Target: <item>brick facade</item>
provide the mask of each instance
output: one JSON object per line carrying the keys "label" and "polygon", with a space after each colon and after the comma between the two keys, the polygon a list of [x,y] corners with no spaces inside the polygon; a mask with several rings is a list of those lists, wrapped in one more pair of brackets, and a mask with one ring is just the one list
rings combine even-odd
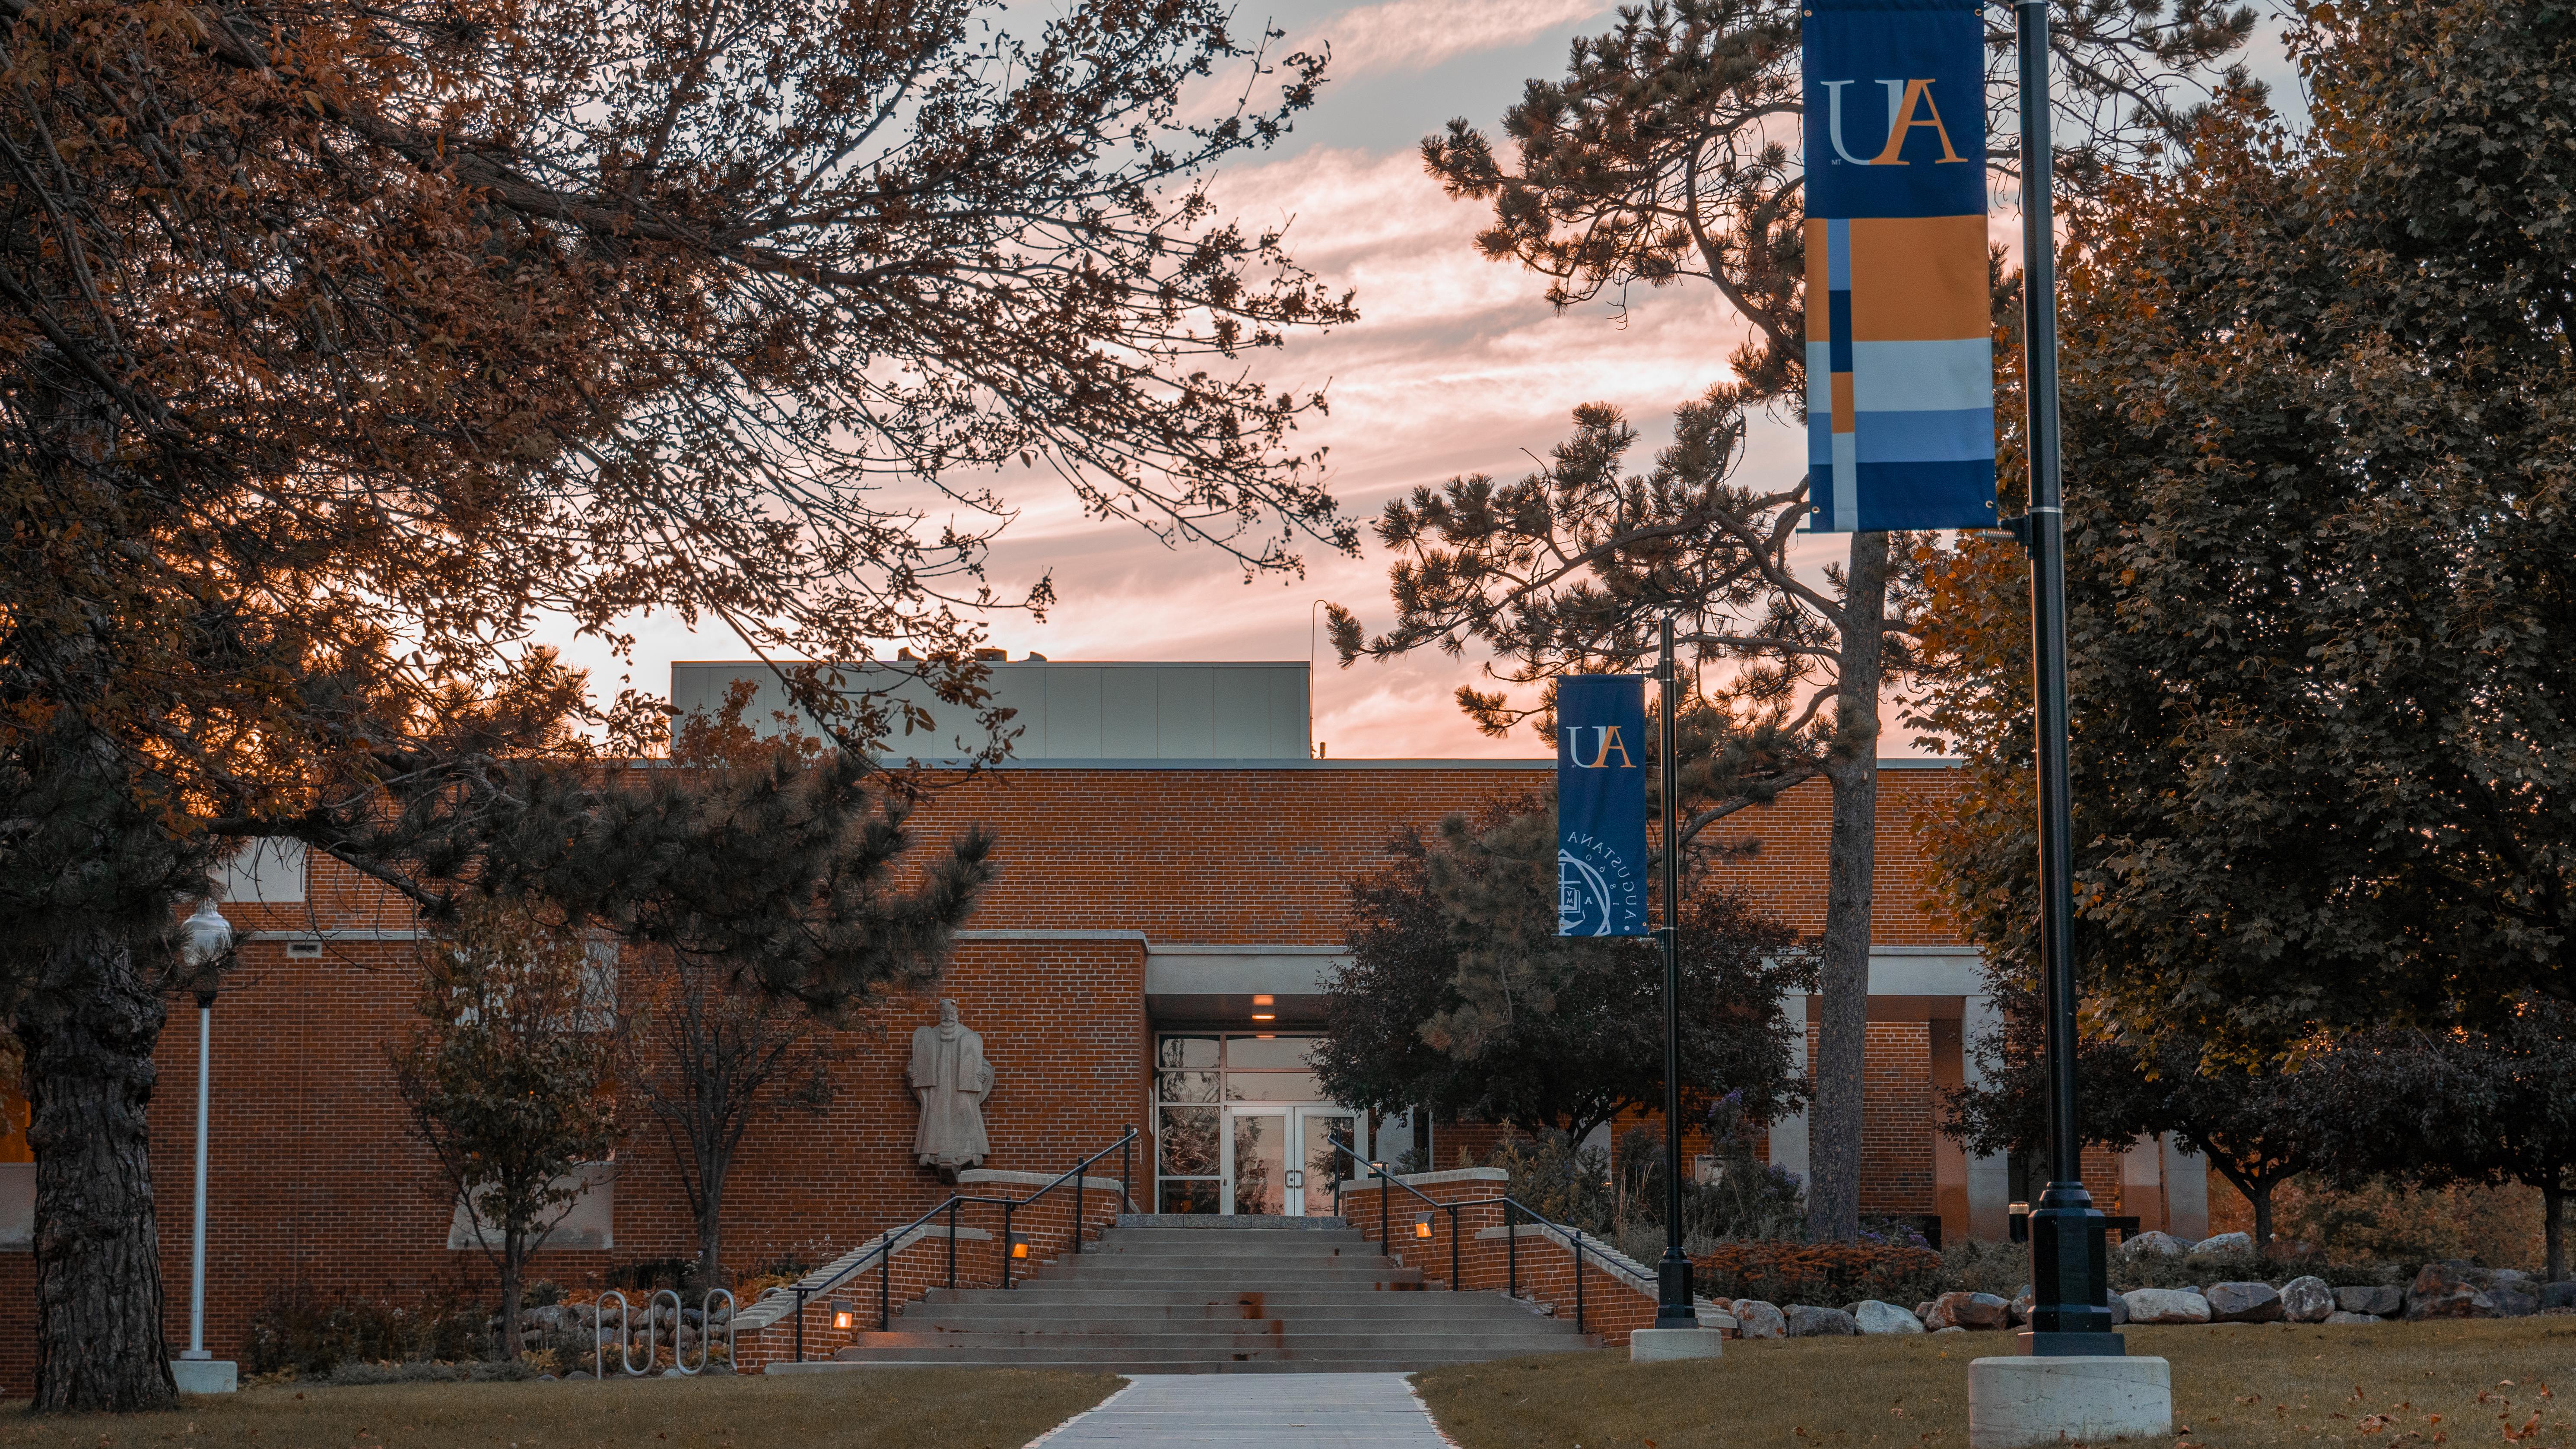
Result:
{"label": "brick facade", "polygon": [[[936,992],[891,996],[848,1033],[834,1101],[819,1115],[776,1118],[754,1129],[727,1193],[727,1261],[738,1273],[780,1253],[820,1262],[937,1203],[948,1191],[909,1157],[914,1112],[902,1076],[910,1028],[935,1018],[935,996],[955,997],[998,1074],[987,1112],[995,1169],[1056,1173],[1131,1127],[1151,1132],[1147,944],[1330,946],[1342,941],[1346,878],[1376,861],[1396,829],[1549,784],[1546,771],[1452,762],[1413,767],[1337,761],[1310,767],[1009,768],[945,788],[913,817],[926,841],[979,821],[997,831],[999,877],[971,926],[1047,937],[963,941]],[[452,1209],[403,1127],[387,1056],[412,1023],[411,913],[334,862],[314,859],[303,904],[223,907],[248,944],[215,1012],[207,1342],[218,1356],[241,1356],[251,1317],[270,1294],[301,1285],[321,1294],[412,1295],[489,1280],[480,1253],[448,1249]],[[1873,1022],[1869,1039],[1868,1211],[1935,1212],[1930,1055],[1922,1023]],[[173,1002],[151,1115],[170,1342],[185,1345],[197,1026],[192,1002]],[[621,1154],[609,1248],[543,1251],[534,1272],[557,1281],[591,1281],[612,1266],[692,1254],[688,1212],[664,1147],[645,1130]],[[1821,925],[1827,790],[1817,781],[1721,827],[1761,848],[1719,873],[1804,931]],[[1883,943],[1954,943],[1927,900],[1913,818],[1951,786],[1946,770],[1892,769],[1882,774],[1875,930]],[[0,1255],[0,1389],[23,1394],[32,1377],[28,1258]],[[289,936],[325,937],[319,956],[289,956]],[[1135,1158],[1140,1203],[1151,1194],[1150,1151]],[[1442,1165],[1466,1142],[1442,1130]]]}

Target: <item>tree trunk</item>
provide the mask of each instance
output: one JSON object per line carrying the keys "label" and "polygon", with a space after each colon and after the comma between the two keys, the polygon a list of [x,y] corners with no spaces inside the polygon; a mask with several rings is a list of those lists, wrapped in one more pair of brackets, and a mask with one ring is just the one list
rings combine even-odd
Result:
{"label": "tree trunk", "polygon": [[2565,1248],[2565,1206],[2567,1188],[2544,1182],[2541,1187],[2544,1213],[2543,1218],[2545,1249],[2545,1281],[2554,1283],[2566,1280],[2568,1272]]}
{"label": "tree trunk", "polygon": [[91,929],[44,948],[41,981],[19,1012],[17,1024],[33,1098],[28,1137],[37,1159],[34,1243],[37,1355],[33,1408],[39,1411],[137,1411],[175,1407],[176,1392],[163,1333],[164,1302],[146,1111],[157,1078],[153,1054],[166,1006],[136,969],[128,939]]}
{"label": "tree trunk", "polygon": [[726,1286],[722,1275],[721,1256],[722,1243],[721,1216],[725,1185],[730,1163],[730,1154],[721,1147],[702,1150],[698,1164],[698,1190],[695,1203],[699,1250],[696,1286],[702,1294]]}
{"label": "tree trunk", "polygon": [[2254,1254],[2259,1259],[2270,1252],[2273,1231],[2272,1194],[2280,1179],[2263,1178],[2254,1181],[2248,1193],[2249,1200],[2252,1210],[2252,1235]]}
{"label": "tree trunk", "polygon": [[515,1360],[520,1356],[521,1336],[520,1321],[524,1262],[530,1252],[530,1234],[526,1231],[505,1226],[503,1246],[499,1264],[500,1328],[497,1347],[503,1360]]}
{"label": "tree trunk", "polygon": [[1825,769],[1832,791],[1828,895],[1823,934],[1814,1104],[1810,1116],[1809,1236],[1820,1241],[1850,1241],[1858,1238],[1865,1051],[1875,838],[1880,695],[1883,679],[1883,637],[1878,626],[1885,609],[1888,545],[1885,532],[1853,534],[1839,659],[1836,728]]}

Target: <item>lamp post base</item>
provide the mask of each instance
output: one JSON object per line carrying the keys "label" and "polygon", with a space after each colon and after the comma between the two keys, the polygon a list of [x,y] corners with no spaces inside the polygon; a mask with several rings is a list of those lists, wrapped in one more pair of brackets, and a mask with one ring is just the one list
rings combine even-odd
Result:
{"label": "lamp post base", "polygon": [[1714,1359],[1722,1356],[1724,1334],[1717,1329],[1693,1327],[1685,1328],[1659,1328],[1635,1329],[1631,1334],[1631,1362],[1658,1362],[1688,1359]]}
{"label": "lamp post base", "polygon": [[170,1366],[178,1391],[183,1394],[226,1394],[238,1390],[237,1364],[233,1361],[183,1357],[172,1361]]}
{"label": "lamp post base", "polygon": [[1970,1449],[2026,1449],[2069,1442],[2097,1442],[2122,1437],[2171,1437],[2173,1420],[2169,1365],[2164,1358],[2140,1356],[2098,1357],[2013,1356],[1980,1358],[1970,1363]]}

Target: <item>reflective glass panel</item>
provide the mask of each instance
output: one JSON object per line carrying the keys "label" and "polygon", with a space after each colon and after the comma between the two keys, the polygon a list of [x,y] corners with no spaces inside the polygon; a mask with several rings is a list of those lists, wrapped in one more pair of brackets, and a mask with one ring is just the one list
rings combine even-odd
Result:
{"label": "reflective glass panel", "polygon": [[1221,1171],[1219,1130],[1221,1125],[1221,1111],[1213,1107],[1163,1108],[1160,1113],[1159,1155],[1161,1176],[1216,1176]]}
{"label": "reflective glass panel", "polygon": [[1357,1146],[1355,1116],[1307,1112],[1301,1114],[1305,1175],[1304,1212],[1311,1216],[1339,1215],[1339,1183],[1352,1175],[1352,1158],[1346,1150]]}
{"label": "reflective glass panel", "polygon": [[1218,1100],[1218,1074],[1214,1071],[1167,1071],[1160,1074],[1160,1100],[1170,1103],[1212,1103]]}
{"label": "reflective glass panel", "polygon": [[1274,1115],[1240,1115],[1233,1117],[1233,1212],[1238,1215],[1280,1215],[1284,1211],[1286,1170],[1288,1165],[1287,1121],[1284,1114]]}
{"label": "reflective glass panel", "polygon": [[1226,1038],[1227,1067],[1231,1069],[1258,1069],[1267,1068],[1302,1069],[1309,1065],[1308,1054],[1319,1040],[1312,1036],[1277,1036],[1266,1038],[1239,1035]]}
{"label": "reflective glass panel", "polygon": [[1230,1072],[1225,1076],[1228,1100],[1248,1102],[1284,1101],[1289,1102],[1317,1102],[1329,1100],[1315,1076],[1304,1072]]}
{"label": "reflective glass panel", "polygon": [[1220,1181],[1213,1179],[1192,1181],[1166,1180],[1160,1183],[1158,1211],[1168,1213],[1215,1214],[1221,1210]]}
{"label": "reflective glass panel", "polygon": [[1216,1068],[1219,1064],[1218,1039],[1212,1036],[1163,1036],[1158,1044],[1158,1065],[1163,1068]]}

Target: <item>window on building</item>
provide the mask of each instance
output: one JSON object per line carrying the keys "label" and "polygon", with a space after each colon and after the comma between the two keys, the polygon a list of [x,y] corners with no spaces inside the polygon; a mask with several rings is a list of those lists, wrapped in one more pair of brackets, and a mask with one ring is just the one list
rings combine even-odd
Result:
{"label": "window on building", "polygon": [[306,899],[307,848],[301,841],[266,836],[244,842],[225,859],[216,874],[215,885],[219,899],[228,903],[303,903]]}
{"label": "window on building", "polygon": [[[1227,1104],[1323,1105],[1330,1101],[1312,1070],[1309,1055],[1318,1038],[1307,1034],[1164,1033],[1156,1044],[1156,1210],[1175,1213],[1215,1213],[1223,1210]],[[1260,1128],[1259,1118],[1235,1123],[1237,1133]],[[1314,1169],[1319,1182],[1334,1174],[1320,1164]]]}

